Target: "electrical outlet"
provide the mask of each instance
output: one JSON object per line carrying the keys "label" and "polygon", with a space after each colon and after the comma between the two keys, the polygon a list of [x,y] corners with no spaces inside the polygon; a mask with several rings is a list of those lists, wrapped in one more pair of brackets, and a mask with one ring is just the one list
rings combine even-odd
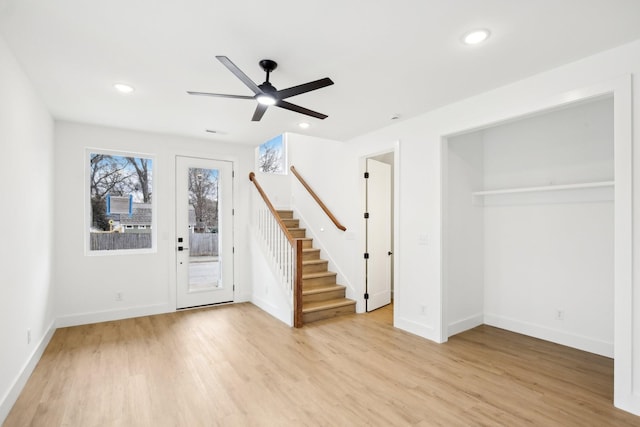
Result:
{"label": "electrical outlet", "polygon": [[27,329],[27,344],[30,344],[31,342],[31,330],[29,329]]}
{"label": "electrical outlet", "polygon": [[117,301],[119,302],[124,300],[124,296],[123,292],[119,291],[120,292],[116,292],[115,297],[115,301]]}
{"label": "electrical outlet", "polygon": [[556,311],[556,320],[562,321],[563,319],[564,321],[564,311],[559,309],[557,310]]}

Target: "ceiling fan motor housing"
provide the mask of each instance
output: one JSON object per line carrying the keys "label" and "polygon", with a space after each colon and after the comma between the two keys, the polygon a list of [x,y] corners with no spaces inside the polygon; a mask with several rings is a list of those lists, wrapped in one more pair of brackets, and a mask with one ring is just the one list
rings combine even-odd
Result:
{"label": "ceiling fan motor housing", "polygon": [[260,66],[265,72],[269,73],[277,68],[277,64],[275,61],[268,59],[264,59],[259,61]]}

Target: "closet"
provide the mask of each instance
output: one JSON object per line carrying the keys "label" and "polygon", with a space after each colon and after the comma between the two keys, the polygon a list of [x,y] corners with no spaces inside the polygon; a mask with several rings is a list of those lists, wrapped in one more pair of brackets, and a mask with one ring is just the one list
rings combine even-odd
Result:
{"label": "closet", "polygon": [[614,116],[612,97],[600,97],[472,132],[449,137],[443,146],[443,259],[444,318],[450,336],[484,323],[610,357],[613,357],[614,307]]}

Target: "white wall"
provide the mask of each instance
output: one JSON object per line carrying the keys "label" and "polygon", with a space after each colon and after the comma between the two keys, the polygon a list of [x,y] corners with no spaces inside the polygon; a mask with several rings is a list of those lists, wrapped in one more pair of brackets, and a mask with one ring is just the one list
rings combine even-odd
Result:
{"label": "white wall", "polygon": [[285,288],[275,266],[271,261],[271,257],[268,251],[265,247],[265,243],[257,233],[250,233],[249,240],[249,254],[247,266],[252,286],[251,302],[266,312],[290,326],[293,326],[293,313],[292,298]]}
{"label": "white wall", "polygon": [[446,203],[443,215],[443,232],[446,237],[443,241],[444,259],[443,277],[446,289],[443,296],[445,300],[448,334],[450,336],[484,323],[484,208],[473,202],[471,193],[484,187],[484,149],[482,132],[475,132],[449,139],[446,154]]}
{"label": "white wall", "polygon": [[[436,341],[446,340],[446,329],[442,327],[441,252],[441,141],[443,137],[501,122],[604,91],[614,90],[621,96],[616,101],[616,108],[629,100],[625,75],[640,76],[640,40],[461,101],[423,115],[353,139],[350,143],[354,155],[400,141],[400,188],[399,201],[401,215],[399,245],[396,249],[396,266],[399,270],[396,279],[395,322],[396,326]],[[640,316],[636,316],[631,324],[630,310],[640,313],[640,292],[634,292],[634,299],[616,300],[616,367],[615,404],[621,408],[640,414]],[[640,87],[636,84],[633,89],[633,117],[622,115],[616,123],[616,133],[622,138],[627,138],[632,123],[635,129],[640,129]],[[633,247],[638,248],[640,244],[640,172],[633,175]],[[635,256],[632,261],[626,257],[615,265],[628,276],[631,262],[634,272],[634,289],[640,288],[640,257]],[[636,171],[640,170],[640,143],[636,137],[633,141],[633,157],[623,151],[615,154],[625,169],[625,155]],[[629,217],[628,195],[623,208],[616,216]],[[629,189],[628,181],[616,187],[616,197]],[[428,245],[420,245],[420,234],[426,234]],[[621,236],[625,245],[630,236]],[[421,306],[426,306],[427,310],[422,314]],[[630,288],[623,292],[631,296]]]}
{"label": "white wall", "polygon": [[[0,288],[0,344],[0,424],[3,422],[52,335],[54,329],[52,265],[53,225],[53,121],[49,114],[2,38],[0,39],[0,147],[4,160],[0,173],[2,208],[0,212],[0,222],[3,226],[2,244],[0,248],[0,272],[2,276]],[[31,341],[27,342],[27,329],[31,330]]]}
{"label": "white wall", "polygon": [[[611,357],[613,353],[614,327],[614,218],[613,187],[542,193],[531,193],[484,197],[485,207],[485,323],[524,333]],[[484,130],[484,188],[506,188],[604,181],[614,180],[613,147],[613,99],[608,98]],[[557,311],[563,311],[559,320]]]}
{"label": "white wall", "polygon": [[[355,272],[363,262],[364,250],[359,248],[356,238],[359,223],[353,221],[351,209],[354,201],[359,200],[359,192],[345,190],[357,180],[357,163],[350,163],[351,158],[345,155],[345,143],[295,134],[288,134],[289,161],[338,220],[348,230],[344,231],[337,228],[295,176],[291,175],[290,188],[293,208],[301,222],[301,227],[306,228],[307,236],[314,239],[314,247],[321,249],[321,258],[329,260],[329,270],[337,273],[337,282],[347,287],[346,292],[347,297],[358,300],[364,293],[363,283],[356,282]],[[358,301],[357,311],[364,311],[362,301]]]}
{"label": "white wall", "polygon": [[[197,139],[62,122],[58,122],[56,126],[55,179],[55,205],[57,234],[55,244],[56,285],[56,309],[59,325],[64,326],[166,312],[175,310],[176,287],[175,282],[175,156],[180,155],[233,161],[235,170],[234,191],[234,244],[235,248],[234,281],[236,286],[235,301],[249,301],[251,293],[251,278],[245,266],[248,252],[248,174],[253,165],[253,147]],[[85,233],[85,202],[87,193],[86,152],[86,147],[149,154],[155,156],[156,175],[153,179],[153,194],[157,202],[157,253],[126,255],[86,256],[84,251]],[[115,292],[123,292],[125,301],[115,301]],[[117,272],[117,281],[114,277],[110,272]]]}

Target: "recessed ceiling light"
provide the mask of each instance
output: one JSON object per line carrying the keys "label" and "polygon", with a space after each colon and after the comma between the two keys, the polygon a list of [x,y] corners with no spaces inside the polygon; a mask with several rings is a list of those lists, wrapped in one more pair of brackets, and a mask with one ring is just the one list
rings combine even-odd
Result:
{"label": "recessed ceiling light", "polygon": [[299,127],[303,129],[308,129],[310,126],[310,124],[306,122],[302,122],[298,124]]}
{"label": "recessed ceiling light", "polygon": [[135,89],[131,86],[127,84],[121,83],[117,83],[113,85],[116,90],[123,94],[128,94],[132,93]]}
{"label": "recessed ceiling light", "polygon": [[487,40],[491,34],[489,30],[485,29],[476,29],[465,34],[462,39],[463,42],[468,45],[475,45],[483,42]]}

